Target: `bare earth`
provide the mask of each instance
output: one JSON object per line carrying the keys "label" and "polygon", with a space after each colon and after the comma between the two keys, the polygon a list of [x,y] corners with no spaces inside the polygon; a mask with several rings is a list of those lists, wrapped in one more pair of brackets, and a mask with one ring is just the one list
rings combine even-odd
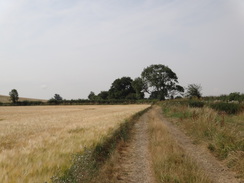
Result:
{"label": "bare earth", "polygon": [[118,177],[118,182],[125,183],[150,183],[155,182],[154,179],[153,172],[151,164],[151,160],[149,150],[148,148],[149,144],[149,137],[147,132],[148,130],[148,121],[149,123],[148,113],[142,115],[134,127],[131,141],[125,146],[120,151],[120,158],[119,162],[120,166],[120,169]]}
{"label": "bare earth", "polygon": [[219,161],[209,153],[208,149],[198,145],[194,145],[189,137],[188,137],[174,125],[166,120],[163,116],[160,107],[154,106],[151,110],[146,113],[139,119],[134,128],[132,138],[129,143],[128,143],[119,149],[119,154],[118,161],[119,167],[117,167],[117,182],[122,183],[151,183],[155,182],[154,174],[152,169],[150,153],[148,147],[149,142],[148,139],[148,127],[149,119],[156,118],[160,119],[167,126],[169,131],[178,143],[180,147],[184,149],[185,153],[192,157],[192,158],[212,181],[218,183],[240,183],[240,181],[235,178],[235,174],[222,165],[220,161]]}

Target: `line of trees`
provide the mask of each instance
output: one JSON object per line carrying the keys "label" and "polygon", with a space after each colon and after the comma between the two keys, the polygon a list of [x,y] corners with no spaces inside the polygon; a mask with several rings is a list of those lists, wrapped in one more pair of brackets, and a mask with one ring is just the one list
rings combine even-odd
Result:
{"label": "line of trees", "polygon": [[141,77],[138,77],[133,80],[129,77],[124,77],[116,79],[111,85],[110,89],[107,91],[102,91],[97,95],[91,91],[87,98],[94,101],[99,100],[115,100],[113,99],[122,100],[141,100],[145,98],[145,93],[149,93],[149,99],[164,100],[168,98],[182,97],[184,92],[184,88],[178,84],[178,78],[176,74],[167,66],[159,64],[155,65],[152,65],[144,69],[141,74]]}
{"label": "line of trees", "polygon": [[215,101],[218,100],[216,101],[231,102],[237,102],[239,103],[244,102],[244,94],[242,94],[239,92],[233,92],[228,95],[212,96],[204,97],[205,100],[211,101]]}
{"label": "line of trees", "polygon": [[[202,89],[201,85],[197,84],[189,84],[185,89],[180,85],[178,83],[178,78],[176,74],[167,66],[160,64],[155,65],[151,65],[147,67],[142,71],[141,76],[134,79],[127,77],[122,77],[114,80],[110,88],[106,91],[102,91],[96,95],[95,93],[91,91],[87,99],[69,100],[64,100],[59,94],[55,94],[46,104],[56,105],[59,104],[94,104],[92,103],[101,104],[106,104],[129,103],[142,103],[146,100],[161,100],[186,97],[189,98],[196,98],[200,99],[202,95],[201,91]],[[18,102],[19,97],[16,89],[13,89],[9,94],[11,102],[16,105],[41,105],[45,103],[38,101],[34,102],[28,101]],[[240,102],[244,101],[244,95],[237,92],[226,95],[222,95],[218,97],[209,97],[209,99],[218,99],[224,101],[236,101]],[[149,99],[145,99],[146,92],[149,96]]]}

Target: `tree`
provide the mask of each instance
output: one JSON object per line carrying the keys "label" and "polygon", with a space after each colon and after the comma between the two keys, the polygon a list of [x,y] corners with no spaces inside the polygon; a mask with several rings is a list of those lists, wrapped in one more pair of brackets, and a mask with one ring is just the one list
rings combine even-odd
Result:
{"label": "tree", "polygon": [[144,92],[143,92],[145,88],[145,84],[144,84],[142,79],[139,77],[137,77],[137,79],[136,77],[132,83],[132,86],[136,93],[136,99],[143,99],[144,97]]}
{"label": "tree", "polygon": [[186,97],[193,98],[195,97],[199,99],[200,98],[202,97],[201,91],[202,89],[201,85],[197,84],[189,84],[186,90]]}
{"label": "tree", "polygon": [[54,97],[54,99],[58,101],[62,101],[63,99],[59,94],[55,94]]}
{"label": "tree", "polygon": [[177,85],[178,81],[178,78],[176,74],[168,67],[161,64],[157,64],[159,65],[152,65],[144,69],[142,73],[141,74],[142,79],[145,84],[145,91],[150,94],[151,94],[150,98],[162,100],[164,100],[169,97],[174,97],[175,93],[176,92],[180,94],[184,93],[184,89],[181,85]]}
{"label": "tree", "polygon": [[113,82],[111,87],[109,91],[109,98],[112,99],[126,99],[127,96],[131,95],[131,93],[136,93],[132,86],[132,82],[133,80],[129,77],[124,77],[117,79]]}
{"label": "tree", "polygon": [[96,97],[95,93],[91,91],[89,95],[88,94],[88,99],[91,100],[95,100],[96,98]]}
{"label": "tree", "polygon": [[13,104],[14,102],[14,104],[18,102],[19,96],[18,98],[18,93],[16,89],[12,89],[9,93],[10,99],[12,102]]}
{"label": "tree", "polygon": [[109,92],[107,91],[102,91],[97,95],[99,99],[103,100],[107,100],[109,95]]}

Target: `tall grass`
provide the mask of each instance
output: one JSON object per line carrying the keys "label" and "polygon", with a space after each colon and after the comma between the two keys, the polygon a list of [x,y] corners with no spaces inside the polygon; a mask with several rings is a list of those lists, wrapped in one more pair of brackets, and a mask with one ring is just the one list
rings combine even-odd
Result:
{"label": "tall grass", "polygon": [[153,164],[154,171],[156,176],[157,182],[166,183],[178,183],[182,182],[193,183],[207,183],[211,182],[196,165],[191,158],[187,156],[182,148],[177,145],[177,143],[172,136],[168,131],[167,127],[162,123],[161,119],[155,117],[151,117],[149,126],[150,138],[150,148]]}
{"label": "tall grass", "polygon": [[126,105],[122,106],[59,106],[17,107],[2,107],[0,113],[1,118],[0,125],[0,183],[7,183],[25,182],[26,183],[50,181],[52,176],[57,174],[62,175],[65,171],[71,167],[72,163],[73,155],[78,154],[83,154],[87,148],[93,147],[120,126],[126,118],[139,111],[149,106],[147,105]]}
{"label": "tall grass", "polygon": [[244,125],[244,114],[243,112],[236,115],[228,115],[225,113],[219,113],[212,109],[207,107],[201,108],[191,108],[184,105],[176,105],[169,102],[165,102],[161,105],[166,116],[170,117],[174,122],[184,129],[184,131],[195,139],[195,143],[201,143],[206,144],[208,148],[216,157],[225,162],[227,166],[238,173],[239,177],[244,178]]}

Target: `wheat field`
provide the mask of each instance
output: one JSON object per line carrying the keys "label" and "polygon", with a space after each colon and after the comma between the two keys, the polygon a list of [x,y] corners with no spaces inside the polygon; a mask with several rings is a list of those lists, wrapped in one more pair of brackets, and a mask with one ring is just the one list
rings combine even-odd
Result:
{"label": "wheat field", "polygon": [[72,163],[72,155],[82,152],[85,147],[91,147],[100,141],[103,137],[107,135],[115,129],[130,116],[150,106],[147,105],[118,105],[96,106],[42,106],[20,107],[0,107],[0,183],[14,183],[23,182],[27,183],[42,182],[49,182],[51,177],[57,173],[64,171],[70,167]]}

